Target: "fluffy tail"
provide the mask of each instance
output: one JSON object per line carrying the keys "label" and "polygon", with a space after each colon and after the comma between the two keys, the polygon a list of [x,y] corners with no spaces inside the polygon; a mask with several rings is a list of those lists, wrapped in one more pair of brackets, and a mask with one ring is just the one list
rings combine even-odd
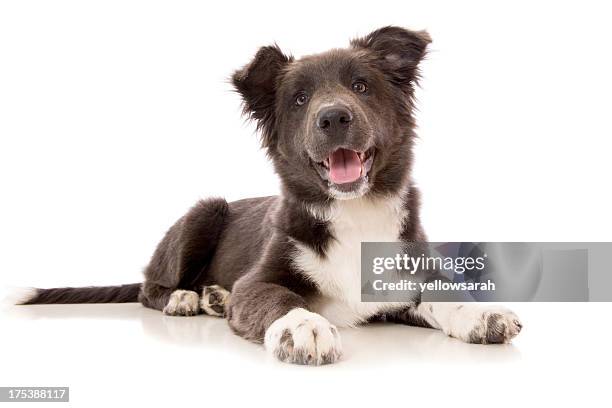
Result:
{"label": "fluffy tail", "polygon": [[23,305],[40,304],[67,304],[90,303],[124,303],[137,302],[141,286],[141,283],[130,284],[114,286],[88,287],[73,288],[71,287],[62,288],[40,289],[34,288],[23,294],[22,298],[15,301],[15,304]]}

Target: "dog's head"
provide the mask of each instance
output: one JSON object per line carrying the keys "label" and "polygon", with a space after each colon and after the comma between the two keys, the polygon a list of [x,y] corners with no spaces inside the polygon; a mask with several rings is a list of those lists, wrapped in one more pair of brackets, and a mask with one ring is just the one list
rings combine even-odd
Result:
{"label": "dog's head", "polygon": [[257,121],[262,134],[262,143],[271,158],[287,192],[306,202],[318,202],[333,199],[349,199],[368,194],[384,194],[398,191],[406,181],[410,169],[413,128],[412,108],[414,88],[418,77],[418,65],[424,56],[430,39],[426,32],[415,32],[396,27],[385,27],[352,42],[350,48],[333,50],[297,60],[283,54],[277,46],[262,47],[251,62],[232,76],[233,84],[243,98],[245,112]]}

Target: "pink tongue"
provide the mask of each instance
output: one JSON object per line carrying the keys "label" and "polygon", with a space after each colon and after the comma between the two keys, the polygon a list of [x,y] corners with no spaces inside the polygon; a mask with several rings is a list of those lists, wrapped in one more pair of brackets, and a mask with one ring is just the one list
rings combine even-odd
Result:
{"label": "pink tongue", "polygon": [[349,183],[358,180],[361,175],[361,162],[356,152],[351,150],[339,149],[332,153],[329,158],[330,178],[333,183],[338,184]]}

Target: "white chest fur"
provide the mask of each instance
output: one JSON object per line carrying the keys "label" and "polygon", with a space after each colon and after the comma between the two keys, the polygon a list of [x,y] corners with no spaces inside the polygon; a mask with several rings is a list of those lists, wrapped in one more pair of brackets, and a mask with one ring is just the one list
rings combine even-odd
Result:
{"label": "white chest fur", "polygon": [[365,321],[370,317],[382,311],[397,307],[400,303],[389,303],[361,302],[361,275],[360,266],[361,242],[393,242],[398,240],[403,221],[407,215],[400,199],[375,199],[360,198],[351,200],[338,200],[331,209],[317,216],[328,221],[335,240],[331,241],[326,251],[326,257],[321,257],[307,246],[298,243],[294,261],[300,270],[310,279],[317,284],[322,295],[309,299],[311,310],[324,316],[332,323],[339,326],[353,326]]}

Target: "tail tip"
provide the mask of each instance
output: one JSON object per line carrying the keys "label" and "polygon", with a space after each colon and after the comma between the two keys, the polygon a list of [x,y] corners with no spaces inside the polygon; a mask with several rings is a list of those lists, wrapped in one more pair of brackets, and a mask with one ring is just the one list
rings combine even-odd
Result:
{"label": "tail tip", "polygon": [[36,297],[38,293],[38,289],[30,287],[23,288],[11,288],[2,303],[7,306],[22,305],[27,304]]}

